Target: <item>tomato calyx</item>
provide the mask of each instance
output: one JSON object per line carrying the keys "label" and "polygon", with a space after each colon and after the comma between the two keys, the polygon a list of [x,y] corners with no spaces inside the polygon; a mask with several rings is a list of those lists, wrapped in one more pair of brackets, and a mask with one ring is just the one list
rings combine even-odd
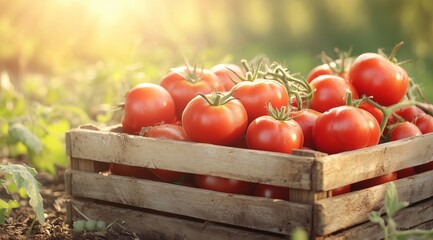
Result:
{"label": "tomato calyx", "polygon": [[193,67],[186,63],[185,68],[175,68],[169,69],[173,72],[177,74],[187,81],[192,83],[196,83],[201,81],[203,76],[203,68],[197,68],[197,66],[195,63]]}
{"label": "tomato calyx", "polygon": [[327,55],[325,51],[322,51],[321,55],[321,59],[323,63],[327,64],[332,71],[336,74],[338,75],[342,75],[347,72],[350,65],[351,58],[350,57],[352,51],[351,47],[348,51],[341,51],[337,48],[334,48],[334,51],[338,57],[337,59],[333,59]]}
{"label": "tomato calyx", "polygon": [[220,106],[226,104],[227,102],[237,99],[232,96],[232,94],[236,89],[235,87],[232,91],[228,92],[219,92],[216,90],[215,90],[209,95],[201,94],[197,94],[202,97],[206,100],[209,105],[214,106]]}
{"label": "tomato calyx", "polygon": [[396,57],[396,55],[399,49],[404,45],[404,41],[400,41],[402,42],[397,43],[394,47],[390,55],[391,56],[388,56],[384,53],[382,49],[378,49],[378,54],[386,58],[391,62],[397,65],[401,66],[407,63],[410,63],[414,61],[410,60],[406,60],[401,62],[400,63]]}
{"label": "tomato calyx", "polygon": [[290,117],[291,110],[290,107],[283,106],[279,109],[273,107],[271,103],[269,102],[267,106],[268,112],[270,116],[277,120],[282,121],[286,121],[292,119],[292,117]]}

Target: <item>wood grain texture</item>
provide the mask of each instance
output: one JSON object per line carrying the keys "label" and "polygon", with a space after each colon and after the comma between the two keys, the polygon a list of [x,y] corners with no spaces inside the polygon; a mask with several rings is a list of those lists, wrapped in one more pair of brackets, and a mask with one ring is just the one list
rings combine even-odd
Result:
{"label": "wood grain texture", "polygon": [[[428,199],[419,203],[406,208],[397,213],[394,219],[395,219],[399,230],[404,230],[416,228],[423,229],[433,229],[433,198]],[[323,237],[317,237],[316,240],[322,239],[337,240],[350,240],[377,239],[383,239],[384,236],[383,231],[378,225],[370,222],[365,223],[342,231],[338,233],[331,234],[331,236]]]}
{"label": "wood grain texture", "polygon": [[385,143],[372,147],[317,158],[313,171],[313,190],[321,191],[325,191],[333,189],[366,179],[382,175],[402,169],[433,161],[433,133],[429,133],[424,135],[392,142]]}
{"label": "wood grain texture", "polygon": [[[326,235],[345,228],[350,227],[368,220],[368,214],[372,211],[378,211],[383,207],[386,188],[388,184],[384,184],[338,196],[317,201],[314,208],[314,226],[317,235]],[[406,201],[411,204],[433,197],[433,171],[430,171],[395,181],[395,183],[400,201]]]}
{"label": "wood grain texture", "polygon": [[311,231],[312,217],[312,205],[293,203],[286,201],[255,197],[229,194],[158,182],[111,175],[107,175],[71,170],[67,172],[71,175],[71,192],[72,196],[106,201],[161,211],[217,222],[267,231],[282,234],[287,234],[296,227],[302,227],[308,231]]}
{"label": "wood grain texture", "polygon": [[279,236],[245,229],[234,228],[223,226],[210,222],[200,222],[172,217],[164,216],[126,208],[121,208],[102,204],[94,203],[79,199],[75,199],[71,201],[79,210],[91,218],[105,221],[109,223],[116,221],[124,221],[124,226],[130,231],[134,232],[142,239],[159,239],[182,240],[186,239],[191,240],[222,240],[237,240],[241,239],[256,240],[276,240],[287,239],[283,236]]}
{"label": "wood grain texture", "polygon": [[301,189],[311,189],[311,170],[314,157],[304,157],[285,154],[235,148],[207,144],[156,139],[134,136],[127,134],[76,129],[69,132],[71,140],[71,158],[94,160],[102,162],[111,162],[144,167],[172,170],[192,173],[218,176],[254,182],[258,182]]}

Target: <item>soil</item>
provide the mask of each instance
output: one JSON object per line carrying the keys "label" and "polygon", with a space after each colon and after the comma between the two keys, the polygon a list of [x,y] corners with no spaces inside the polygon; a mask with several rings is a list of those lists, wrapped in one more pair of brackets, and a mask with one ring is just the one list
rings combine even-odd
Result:
{"label": "soil", "polygon": [[[40,224],[35,218],[35,214],[32,207],[28,203],[28,199],[20,200],[20,207],[14,210],[10,215],[6,217],[6,224],[0,224],[0,240],[10,240],[33,239],[35,240],[50,239],[54,240],[61,239],[91,240],[108,239],[132,240],[139,239],[134,233],[129,231],[119,223],[112,224],[106,231],[96,233],[92,232],[82,233],[74,233],[67,223],[66,216],[66,207],[67,195],[65,191],[64,177],[64,169],[58,169],[55,176],[44,173],[39,173],[37,179],[42,185],[41,193],[43,200],[45,216],[46,220],[44,224]],[[10,197],[2,187],[0,187],[0,199],[10,199]],[[1,165],[7,162],[20,163],[25,163],[25,160],[13,160],[8,159],[0,162]]]}

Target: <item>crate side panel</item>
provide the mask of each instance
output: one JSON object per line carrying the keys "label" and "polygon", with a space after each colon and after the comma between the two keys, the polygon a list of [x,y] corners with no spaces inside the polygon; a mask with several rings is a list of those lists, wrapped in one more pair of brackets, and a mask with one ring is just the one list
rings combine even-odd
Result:
{"label": "crate side panel", "polygon": [[79,129],[70,131],[71,143],[71,155],[75,158],[87,159],[104,162],[111,162],[144,167],[164,169],[192,173],[218,176],[254,182],[258,182],[301,189],[311,189],[311,170],[314,157],[295,156],[287,154],[275,153],[197,143],[155,139],[116,133],[84,130]]}
{"label": "crate side panel", "polygon": [[376,146],[363,149],[325,156],[318,158],[313,170],[313,190],[324,191],[333,189],[363,180],[386,174],[395,171],[433,161],[433,133],[429,133],[424,135],[382,144]]}
{"label": "crate side panel", "polygon": [[202,239],[213,240],[225,239],[230,240],[246,239],[257,240],[267,239],[272,240],[277,240],[286,239],[283,237],[241,229],[232,228],[215,224],[210,222],[198,222],[166,216],[159,215],[130,209],[95,203],[77,199],[71,201],[79,210],[91,218],[105,221],[109,223],[120,220],[125,222],[124,226],[130,231],[134,232],[142,239],[180,239],[202,240]]}
{"label": "crate side panel", "polygon": [[[382,184],[370,188],[330,198],[320,200],[315,204],[314,215],[315,222],[314,224],[317,235],[325,235],[367,221],[369,212],[378,210],[383,207],[384,198],[387,184]],[[429,198],[433,196],[433,186],[432,182],[433,176],[433,171],[429,171],[418,175],[394,181],[397,189],[398,195],[400,201],[406,201],[412,204]]]}
{"label": "crate side panel", "polygon": [[96,174],[71,170],[71,194],[75,197],[82,197],[106,201],[172,213],[206,220],[278,233],[286,234],[296,227],[302,227],[310,232],[312,221],[312,206],[271,199],[229,194],[158,182],[111,175]]}
{"label": "crate side panel", "polygon": [[[433,198],[429,199],[408,207],[398,212],[394,218],[396,222],[399,229],[404,230],[416,228],[423,229],[431,229],[433,226]],[[334,239],[332,240],[341,239],[353,240],[360,239],[382,239],[384,236],[383,231],[378,224],[376,224],[369,222],[367,222],[362,224],[348,229],[332,235],[327,237],[319,238],[317,239]]]}

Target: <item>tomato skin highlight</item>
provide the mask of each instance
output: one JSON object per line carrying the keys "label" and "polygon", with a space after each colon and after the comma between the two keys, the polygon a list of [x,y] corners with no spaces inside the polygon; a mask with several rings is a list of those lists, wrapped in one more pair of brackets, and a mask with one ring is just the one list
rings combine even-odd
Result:
{"label": "tomato skin highlight", "polygon": [[289,101],[287,91],[285,87],[277,81],[271,80],[258,79],[253,81],[243,81],[239,83],[235,86],[236,89],[232,96],[239,99],[239,100],[244,106],[248,114],[248,122],[250,123],[255,119],[260,116],[268,115],[267,105],[270,103],[273,107],[279,109],[284,106],[287,106]]}
{"label": "tomato skin highlight", "polygon": [[304,110],[291,112],[290,115],[293,119],[295,121],[299,124],[302,130],[303,134],[303,148],[316,149],[313,138],[313,129],[316,123],[317,118],[321,115],[321,113],[315,110],[311,109],[302,109]]}
{"label": "tomato skin highlight", "polygon": [[[188,103],[192,99],[199,94],[206,94],[210,93],[215,90],[221,91],[224,90],[223,87],[218,78],[214,73],[207,69],[190,69],[185,66],[175,68],[162,78],[160,85],[168,91],[171,95],[174,101],[176,109],[176,114],[179,119],[181,118],[184,109]],[[188,77],[198,79],[194,80],[187,79]]]}
{"label": "tomato skin highlight", "polygon": [[189,102],[184,111],[182,117],[182,124],[188,136],[192,141],[206,143],[228,146],[234,146],[241,140],[245,133],[247,128],[247,122],[248,118],[246,110],[239,100],[233,99],[222,105],[216,106],[210,105],[202,96],[197,96]]}
{"label": "tomato skin highlight", "polygon": [[358,94],[354,88],[342,78],[338,76],[332,75],[322,75],[315,78],[310,84],[313,90],[313,94],[310,103],[310,108],[315,110],[319,112],[324,112],[332,108],[345,105],[346,104],[347,92],[352,92],[352,99],[358,99]]}
{"label": "tomato skin highlight", "polygon": [[330,154],[359,149],[379,144],[380,136],[380,127],[376,119],[368,112],[362,109],[351,106],[341,106],[339,107],[333,108],[323,113],[317,118],[316,123],[313,129],[313,137],[317,150]]}
{"label": "tomato skin highlight", "polygon": [[256,118],[253,122],[249,124],[246,135],[247,145],[249,149],[263,150],[268,151],[286,153],[291,153],[293,149],[298,149],[302,148],[303,143],[304,139],[303,135],[302,130],[298,123],[293,120],[289,120],[285,121],[275,119],[270,116],[263,116]]}
{"label": "tomato skin highlight", "polygon": [[278,186],[271,185],[258,183],[255,187],[254,194],[252,195],[256,196],[269,198],[285,200],[289,201],[289,188]]}
{"label": "tomato skin highlight", "polygon": [[122,118],[122,127],[125,132],[131,134],[140,134],[141,128],[166,123],[171,123],[175,118],[175,109],[174,102],[170,94],[163,88],[157,84],[147,83],[142,83],[130,89],[125,98],[124,110],[124,114]]}
{"label": "tomato skin highlight", "polygon": [[376,53],[364,53],[359,56],[353,61],[349,71],[347,79],[357,90],[359,95],[372,96],[374,101],[383,106],[389,106],[400,102],[407,92],[409,85],[409,78],[407,72],[402,68],[396,64],[393,63],[384,57]]}
{"label": "tomato skin highlight", "polygon": [[195,184],[198,188],[227,193],[238,194],[251,195],[253,191],[254,187],[254,183],[238,180],[233,179],[214,176],[206,175],[195,175],[194,180]]}
{"label": "tomato skin highlight", "polygon": [[[155,138],[162,139],[167,139],[183,141],[188,141],[190,140],[185,131],[183,127],[175,124],[163,124],[165,125],[160,125],[148,128],[144,134],[145,137]],[[150,168],[148,170],[156,176],[159,180],[172,183],[186,177],[189,174],[181,172],[162,169]]]}

